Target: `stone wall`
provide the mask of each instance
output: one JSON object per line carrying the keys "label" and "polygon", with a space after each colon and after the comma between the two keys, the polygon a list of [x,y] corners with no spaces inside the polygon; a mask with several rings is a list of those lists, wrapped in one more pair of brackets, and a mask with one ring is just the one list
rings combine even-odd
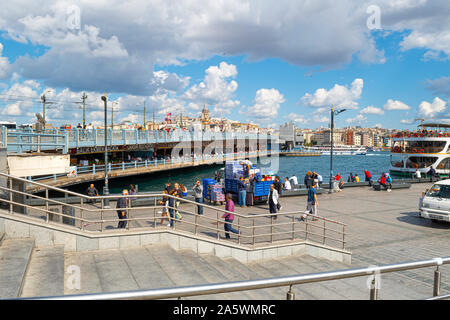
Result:
{"label": "stone wall", "polygon": [[221,258],[233,257],[243,263],[288,256],[295,254],[306,254],[316,257],[351,264],[351,252],[337,249],[305,241],[290,242],[281,244],[273,244],[262,247],[253,248],[240,246],[226,241],[219,241],[211,238],[191,235],[173,230],[152,230],[123,232],[106,232],[102,234],[79,231],[58,225],[45,223],[29,217],[25,217],[21,215],[13,216],[0,212],[0,233],[4,232],[7,238],[34,238],[36,247],[63,245],[65,252],[78,252],[113,249],[123,249],[140,247],[157,243],[166,243],[176,250],[183,249],[190,249],[199,254],[212,254]]}

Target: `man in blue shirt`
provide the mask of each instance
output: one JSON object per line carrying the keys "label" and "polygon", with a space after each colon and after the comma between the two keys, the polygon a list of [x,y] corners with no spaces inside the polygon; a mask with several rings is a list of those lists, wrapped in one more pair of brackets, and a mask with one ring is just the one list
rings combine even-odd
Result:
{"label": "man in blue shirt", "polygon": [[241,207],[246,207],[246,189],[247,187],[245,181],[244,182],[242,175],[237,183],[237,187],[239,195],[239,203]]}
{"label": "man in blue shirt", "polygon": [[307,212],[313,215],[314,216],[313,221],[315,221],[317,216],[317,211],[318,203],[317,196],[317,192],[316,187],[317,189],[317,184],[315,181],[310,189],[308,189],[307,208]]}

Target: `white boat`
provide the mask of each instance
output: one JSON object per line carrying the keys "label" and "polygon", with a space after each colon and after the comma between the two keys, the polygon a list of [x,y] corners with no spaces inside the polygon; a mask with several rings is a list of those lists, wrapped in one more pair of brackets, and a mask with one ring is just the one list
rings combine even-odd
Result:
{"label": "white boat", "polygon": [[[333,148],[333,155],[366,155],[367,151],[366,147],[364,146],[339,145],[334,145]],[[303,151],[310,152],[320,152],[322,156],[323,155],[330,155],[331,153],[331,146],[314,146],[312,147],[303,147]]]}
{"label": "white boat", "polygon": [[433,167],[437,173],[443,176],[448,176],[450,173],[450,120],[442,119],[441,120],[427,121],[420,125],[420,129],[416,131],[407,131],[399,132],[392,136],[392,145],[390,157],[391,159],[390,171],[392,175],[404,176],[411,177],[418,169],[422,174],[427,173]]}

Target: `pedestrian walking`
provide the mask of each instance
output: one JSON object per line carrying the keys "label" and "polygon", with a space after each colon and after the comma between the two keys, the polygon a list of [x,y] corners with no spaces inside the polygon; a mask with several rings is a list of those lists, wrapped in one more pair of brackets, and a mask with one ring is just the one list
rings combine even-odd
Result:
{"label": "pedestrian walking", "polygon": [[158,212],[161,214],[160,226],[161,225],[163,224],[165,219],[164,217],[166,217],[169,223],[167,226],[170,226],[170,216],[168,211],[169,201],[167,195],[168,194],[166,190],[163,190],[163,192],[164,196],[163,196],[161,201],[159,201],[159,204],[164,206],[162,210],[162,211]]}
{"label": "pedestrian walking", "polygon": [[[124,197],[120,197],[116,203],[117,213],[120,220],[117,227],[118,229],[125,228],[126,228],[127,222],[125,219],[127,219],[127,209],[126,209],[128,205],[128,198]],[[121,192],[123,196],[127,196],[129,191],[125,189]]]}
{"label": "pedestrian walking", "polygon": [[[203,188],[200,182],[200,180],[197,180],[193,188],[194,194],[195,202],[200,204],[203,203]],[[197,214],[199,215],[203,215],[203,206],[199,205],[197,205]]]}
{"label": "pedestrian walking", "polygon": [[187,195],[187,188],[182,184],[180,184],[180,190],[182,194],[182,196],[184,199]]}
{"label": "pedestrian walking", "polygon": [[249,179],[249,183],[247,183],[246,188],[246,205],[249,206],[253,206],[254,204],[254,198],[253,200],[254,194],[254,175],[251,175]]}
{"label": "pedestrian walking", "polygon": [[305,176],[304,181],[304,183],[307,189],[309,189],[312,185],[312,181],[313,181],[312,177],[312,173],[309,171],[308,171]]}
{"label": "pedestrian walking", "polygon": [[[87,188],[86,192],[89,197],[94,197],[99,196],[98,190],[95,188],[94,184],[89,184],[91,185]],[[96,203],[96,200],[94,199],[88,199],[87,202],[90,203]]]}
{"label": "pedestrian walking", "polygon": [[292,189],[291,186],[289,179],[286,177],[285,179],[284,186],[284,190],[290,190]]}
{"label": "pedestrian walking", "polygon": [[268,198],[269,202],[269,211],[272,215],[273,213],[273,217],[276,221],[277,217],[277,212],[279,201],[278,202],[279,196],[277,189],[276,191],[275,184],[271,184],[270,186],[270,190]]}
{"label": "pedestrian walking", "polygon": [[180,221],[183,219],[183,216],[180,214],[179,209],[181,203],[178,199],[184,198],[183,197],[180,187],[178,183],[176,183],[175,182],[173,191],[174,189],[173,195],[177,198],[174,203],[175,207],[175,215],[177,220]]}
{"label": "pedestrian walking", "polygon": [[224,227],[225,233],[225,237],[230,240],[230,236],[229,232],[236,233],[234,234],[239,234],[239,231],[233,228],[232,225],[234,218],[234,202],[233,202],[231,194],[228,193],[226,196],[226,204],[225,209],[227,212],[221,217],[225,219]]}
{"label": "pedestrian walking", "polygon": [[365,174],[365,181],[368,182],[369,182],[369,186],[372,186],[372,176],[370,172],[369,172],[366,168],[364,172]]}
{"label": "pedestrian walking", "polygon": [[318,204],[317,195],[316,184],[312,184],[314,185],[308,190],[307,205],[307,211],[308,213],[313,215],[313,221],[315,221],[317,216],[317,210]]}
{"label": "pedestrian walking", "polygon": [[[130,193],[129,191],[130,196],[135,195],[137,195],[137,192],[133,184],[131,184],[130,187]],[[138,198],[135,197],[130,197],[129,202],[129,207],[132,207],[132,203]]]}
{"label": "pedestrian walking", "polygon": [[282,185],[278,176],[276,176],[275,181],[273,184],[276,191],[277,191],[278,195],[277,203],[276,205],[279,212],[282,208],[281,204],[279,200],[280,195],[281,197],[282,191]]}
{"label": "pedestrian walking", "polygon": [[298,185],[298,180],[295,174],[293,174],[289,180],[290,180],[292,188],[293,187],[294,187]]}
{"label": "pedestrian walking", "polygon": [[317,174],[318,183],[317,188],[318,189],[320,188],[323,182],[323,177],[319,174]]}

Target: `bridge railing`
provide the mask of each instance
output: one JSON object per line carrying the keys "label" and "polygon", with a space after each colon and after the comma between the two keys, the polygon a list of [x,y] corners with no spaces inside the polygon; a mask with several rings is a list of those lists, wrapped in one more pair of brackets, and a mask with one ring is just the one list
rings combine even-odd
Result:
{"label": "bridge railing", "polygon": [[[47,129],[40,132],[30,129],[26,129],[6,130],[6,127],[2,127],[4,131],[2,134],[2,144],[9,147],[10,151],[20,152],[29,151],[36,151],[40,148],[47,150],[62,149],[65,154],[70,148],[104,146],[105,129]],[[108,145],[140,144],[153,143],[164,143],[190,141],[223,141],[229,139],[267,140],[271,138],[270,135],[254,133],[232,132],[228,132],[190,131],[178,129],[170,132],[157,130],[146,131],[148,130],[127,129],[113,130],[107,127]]]}
{"label": "bridge railing", "polygon": [[[8,182],[6,187],[0,186],[0,190],[6,195],[6,199],[0,197],[0,201],[9,205],[9,213],[13,215],[19,208],[28,215],[53,224],[70,223],[72,228],[94,232],[110,232],[126,222],[126,229],[131,231],[148,230],[148,228],[166,228],[169,222],[173,230],[178,230],[197,236],[211,237],[219,241],[223,239],[224,232],[224,214],[234,214],[232,239],[228,240],[240,245],[252,247],[280,242],[305,240],[345,250],[346,238],[346,224],[322,217],[315,217],[301,210],[290,212],[280,212],[275,215],[271,214],[266,214],[230,212],[220,207],[163,194],[114,195],[93,197],[13,176],[4,173],[0,173]],[[32,194],[13,187],[19,183],[30,183],[43,188],[43,196]],[[80,203],[71,204],[49,197],[49,191],[67,196],[76,197]],[[127,198],[127,207],[123,209],[114,208],[120,198]],[[33,206],[25,203],[24,198],[40,200],[42,204]],[[120,217],[117,210],[123,210],[127,212],[126,217]],[[169,200],[169,204],[161,201],[164,197]],[[198,215],[199,210],[203,210],[204,215]]]}
{"label": "bridge railing", "polygon": [[[123,171],[130,169],[147,168],[171,168],[175,165],[181,165],[188,164],[197,165],[205,163],[216,162],[221,163],[230,160],[246,157],[252,158],[259,156],[263,156],[272,152],[267,151],[255,151],[251,152],[240,152],[221,154],[187,156],[168,159],[162,159],[121,162],[116,163],[110,162],[108,165],[108,172],[120,170]],[[39,181],[53,179],[55,182],[59,177],[75,178],[82,174],[92,174],[94,175],[99,172],[104,172],[105,168],[104,164],[94,164],[86,166],[76,166],[74,172],[66,174],[57,174],[34,177],[27,177],[31,181]]]}

